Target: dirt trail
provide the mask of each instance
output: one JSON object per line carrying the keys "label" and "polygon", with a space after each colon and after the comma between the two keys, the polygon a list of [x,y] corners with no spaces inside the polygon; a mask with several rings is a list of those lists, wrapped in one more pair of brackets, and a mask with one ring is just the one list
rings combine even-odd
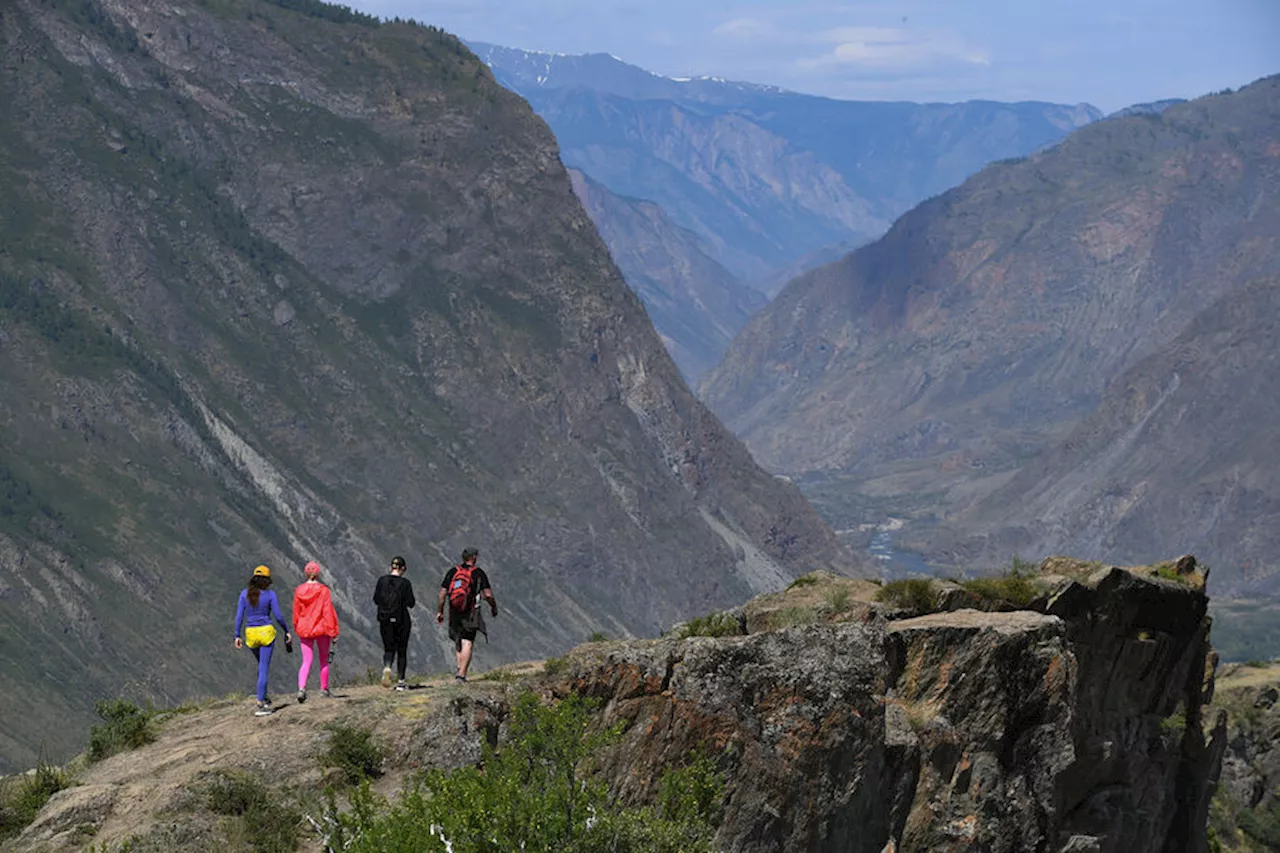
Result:
{"label": "dirt trail", "polygon": [[[302,705],[291,696],[275,698],[277,710],[269,717],[255,717],[252,698],[214,700],[191,712],[169,714],[155,721],[158,738],[145,747],[114,756],[76,772],[74,786],[55,795],[30,827],[0,848],[5,853],[54,853],[105,848],[110,851],[128,839],[139,839],[141,850],[230,852],[219,825],[227,820],[205,810],[201,789],[213,773],[244,772],[254,776],[282,799],[318,816],[322,806],[321,794],[337,773],[320,762],[334,724],[367,729],[386,753],[385,773],[374,785],[384,795],[397,790],[415,769],[464,765],[479,758],[483,739],[496,739],[509,695],[521,678],[541,671],[540,662],[509,666],[483,680],[460,684],[450,676],[420,680],[404,693],[368,685],[336,688],[332,699],[323,699],[315,690]],[[310,838],[299,849],[317,849],[317,842]]]}

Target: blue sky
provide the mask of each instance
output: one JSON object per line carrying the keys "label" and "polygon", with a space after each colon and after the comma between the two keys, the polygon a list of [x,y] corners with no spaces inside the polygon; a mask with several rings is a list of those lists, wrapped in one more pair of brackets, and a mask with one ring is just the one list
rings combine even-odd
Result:
{"label": "blue sky", "polygon": [[440,26],[469,40],[564,53],[608,52],[639,66],[671,76],[708,75],[768,84],[834,97],[950,101],[968,99],[1086,101],[1108,111],[1133,103],[1168,97],[1189,97],[1243,84],[1280,70],[1280,0],[887,0],[859,3],[709,0],[347,0],[355,8],[385,16],[404,16]]}

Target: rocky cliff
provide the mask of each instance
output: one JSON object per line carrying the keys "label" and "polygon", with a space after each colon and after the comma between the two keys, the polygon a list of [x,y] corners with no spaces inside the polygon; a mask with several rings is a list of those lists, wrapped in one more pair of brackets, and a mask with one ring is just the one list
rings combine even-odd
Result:
{"label": "rocky cliff", "polygon": [[[371,730],[390,755],[383,791],[403,784],[407,768],[471,764],[485,739],[502,742],[506,707],[514,692],[532,687],[551,697],[580,693],[601,699],[600,724],[622,724],[623,740],[596,763],[620,798],[638,803],[652,799],[660,772],[701,749],[715,757],[727,787],[717,846],[726,851],[1123,851],[1127,853],[1205,851],[1210,787],[1225,746],[1225,722],[1201,713],[1213,690],[1202,579],[1189,564],[1127,569],[1052,559],[1033,580],[1036,596],[1023,610],[993,599],[935,599],[935,605],[960,609],[914,616],[873,584],[817,574],[732,613],[733,636],[696,636],[589,644],[527,676],[514,668],[502,678],[471,685],[429,681],[400,699],[374,688],[345,688],[334,702],[287,708],[265,722],[246,715],[247,702],[222,702],[163,726],[157,743],[98,763],[80,776],[81,785],[58,793],[5,853],[69,850],[86,839],[108,845],[134,835],[137,850],[185,851],[218,842],[220,829],[197,794],[211,775],[246,769],[310,814],[319,807],[311,791],[323,783],[324,725],[338,722]],[[267,744],[280,761],[265,762],[227,743]]]}
{"label": "rocky cliff", "polygon": [[1227,714],[1228,724],[1227,746],[1211,807],[1210,830],[1218,850],[1260,853],[1280,850],[1280,664],[1254,661],[1221,667],[1217,677],[1213,705]]}
{"label": "rocky cliff", "polygon": [[[1017,162],[998,164],[903,216],[882,239],[795,281],[744,329],[703,387],[706,398],[770,469],[825,480],[830,516],[846,529],[896,510],[914,520],[902,537],[947,565],[1004,562],[1016,548],[1030,558],[1064,548],[1092,558],[1109,554],[1134,562],[1154,559],[1173,540],[1219,566],[1220,593],[1241,580],[1241,565],[1274,569],[1273,507],[1280,488],[1265,444],[1271,338],[1280,192],[1280,140],[1276,134],[1280,78],[1268,78],[1241,89],[1148,113],[1098,122],[1075,132],[1058,146]],[[966,534],[997,537],[986,553],[955,545]],[[1043,529],[1055,543],[1009,531]]]}
{"label": "rocky cliff", "polygon": [[[504,608],[479,659],[485,664],[558,652],[600,628],[616,635],[649,634],[694,611],[737,601],[818,565],[852,570],[853,561],[793,487],[757,469],[743,447],[690,394],[576,199],[548,129],[454,37],[423,26],[387,25],[325,5],[250,0],[21,0],[0,5],[0,457],[0,661],[0,767],[64,753],[90,715],[93,699],[120,693],[164,704],[245,684],[252,664],[230,650],[235,594],[256,562],[271,564],[286,602],[301,560],[322,561],[345,627],[338,662],[351,674],[378,660],[367,597],[391,554],[404,553],[423,601],[464,545],[478,546]],[[429,618],[420,618],[412,649],[414,669],[446,669],[452,656]]]}

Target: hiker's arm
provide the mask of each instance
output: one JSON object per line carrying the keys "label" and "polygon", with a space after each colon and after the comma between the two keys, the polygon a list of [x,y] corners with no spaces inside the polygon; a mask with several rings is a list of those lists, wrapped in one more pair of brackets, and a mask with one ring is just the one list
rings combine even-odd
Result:
{"label": "hiker's arm", "polygon": [[491,614],[496,617],[498,610],[496,600],[490,587],[486,587],[482,592],[482,596],[487,600],[491,608]]}
{"label": "hiker's arm", "polygon": [[407,599],[405,603],[406,610],[411,609],[416,605],[416,601],[413,590],[412,585],[408,583],[407,592]]}
{"label": "hiker's arm", "polygon": [[437,617],[437,622],[439,623],[443,622],[444,614],[444,609],[446,597],[446,586],[441,586],[438,596]]}
{"label": "hiker's arm", "polygon": [[245,613],[246,600],[243,593],[238,601],[237,611],[235,621],[235,647],[240,648],[242,643],[241,634]]}

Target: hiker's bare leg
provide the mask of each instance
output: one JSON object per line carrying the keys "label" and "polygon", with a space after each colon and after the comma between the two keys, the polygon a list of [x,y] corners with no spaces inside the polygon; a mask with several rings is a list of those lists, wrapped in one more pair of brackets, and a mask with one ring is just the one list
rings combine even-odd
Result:
{"label": "hiker's bare leg", "polygon": [[458,670],[458,674],[465,678],[471,661],[473,650],[473,641],[464,639],[461,642],[461,647],[457,654]]}

